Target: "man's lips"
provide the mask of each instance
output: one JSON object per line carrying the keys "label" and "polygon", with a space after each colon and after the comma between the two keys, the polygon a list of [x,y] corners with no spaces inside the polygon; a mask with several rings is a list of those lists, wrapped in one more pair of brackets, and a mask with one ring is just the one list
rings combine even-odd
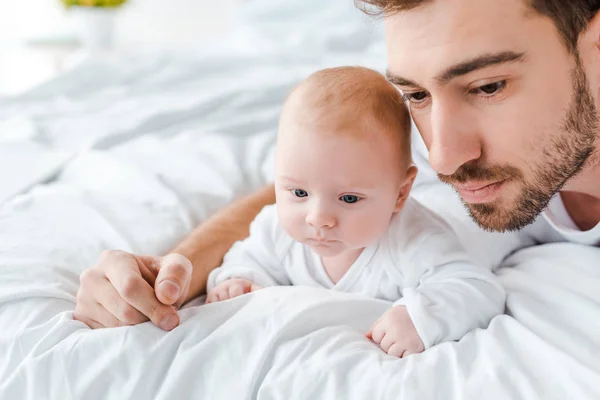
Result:
{"label": "man's lips", "polygon": [[467,183],[456,183],[452,185],[457,189],[455,190],[464,191],[478,191],[484,189],[484,188],[495,184],[499,182],[469,182]]}
{"label": "man's lips", "polygon": [[471,204],[476,204],[487,203],[495,199],[499,194],[502,188],[507,181],[508,180],[500,180],[502,181],[490,182],[470,182],[457,184],[453,184],[454,187],[465,202]]}

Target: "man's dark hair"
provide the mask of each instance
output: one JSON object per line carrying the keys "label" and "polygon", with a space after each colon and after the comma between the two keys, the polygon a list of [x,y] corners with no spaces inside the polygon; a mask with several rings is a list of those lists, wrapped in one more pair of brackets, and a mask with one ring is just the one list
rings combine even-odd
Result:
{"label": "man's dark hair", "polygon": [[[539,13],[552,19],[561,35],[569,52],[577,54],[577,44],[580,34],[585,31],[589,22],[600,8],[600,0],[524,0],[530,3],[531,8]],[[357,7],[370,15],[383,15],[392,14],[412,9],[426,3],[429,3],[433,0],[354,0]]]}

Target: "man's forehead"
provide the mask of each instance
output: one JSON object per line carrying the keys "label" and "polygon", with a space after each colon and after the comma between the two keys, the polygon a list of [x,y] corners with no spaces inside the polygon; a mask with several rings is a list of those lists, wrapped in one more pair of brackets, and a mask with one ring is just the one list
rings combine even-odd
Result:
{"label": "man's forehead", "polygon": [[429,2],[410,10],[391,15],[385,16],[386,37],[388,56],[388,63],[391,73],[409,78],[413,76],[438,76],[442,69],[484,56],[510,52],[521,55],[527,47],[527,42],[532,40],[535,28],[531,26],[532,20],[530,10],[522,0],[440,0]]}

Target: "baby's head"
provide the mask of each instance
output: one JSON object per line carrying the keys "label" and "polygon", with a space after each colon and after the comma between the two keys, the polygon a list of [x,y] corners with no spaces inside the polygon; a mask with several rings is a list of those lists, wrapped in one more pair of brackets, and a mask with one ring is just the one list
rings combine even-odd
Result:
{"label": "baby's head", "polygon": [[386,232],[393,214],[400,211],[409,193],[416,174],[410,155],[410,117],[400,93],[380,74],[370,69],[358,67],[340,67],[316,72],[297,86],[286,100],[280,120],[276,155],[275,182],[279,220],[286,232],[294,239],[309,246],[323,257],[336,256],[347,250],[357,250],[374,243]]}

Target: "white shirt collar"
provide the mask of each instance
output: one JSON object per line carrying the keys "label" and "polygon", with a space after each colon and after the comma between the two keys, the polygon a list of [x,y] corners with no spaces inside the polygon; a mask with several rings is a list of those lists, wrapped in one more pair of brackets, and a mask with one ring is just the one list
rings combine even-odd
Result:
{"label": "white shirt collar", "polygon": [[583,231],[578,227],[571,217],[566,209],[559,192],[553,198],[549,204],[548,208],[544,211],[543,215],[550,225],[563,237],[570,242],[574,242],[589,245],[598,245],[600,242],[600,224],[589,230]]}

